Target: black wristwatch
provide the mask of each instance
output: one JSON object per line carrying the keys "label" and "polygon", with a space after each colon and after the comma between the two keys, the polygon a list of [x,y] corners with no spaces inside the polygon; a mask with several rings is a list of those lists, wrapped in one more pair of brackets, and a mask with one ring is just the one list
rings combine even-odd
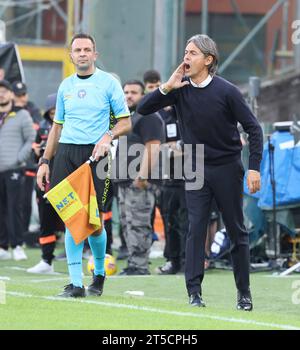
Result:
{"label": "black wristwatch", "polygon": [[43,164],[49,165],[49,162],[51,162],[47,159],[42,157],[41,159],[40,157],[39,166],[41,166]]}

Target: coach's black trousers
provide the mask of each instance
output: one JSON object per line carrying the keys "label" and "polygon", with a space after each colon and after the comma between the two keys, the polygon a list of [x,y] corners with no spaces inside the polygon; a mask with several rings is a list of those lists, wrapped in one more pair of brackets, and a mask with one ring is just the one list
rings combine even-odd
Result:
{"label": "coach's black trousers", "polygon": [[186,198],[189,220],[189,230],[186,245],[186,264],[185,273],[186,285],[189,295],[196,293],[202,294],[201,285],[204,275],[205,245],[211,203],[214,196],[222,216],[226,229],[231,241],[231,252],[234,276],[237,289],[242,292],[248,291],[249,287],[249,237],[244,225],[242,208],[243,198],[243,183],[244,169],[241,161],[237,160],[228,164],[222,165],[205,165],[204,170],[204,186],[199,190],[186,190]]}

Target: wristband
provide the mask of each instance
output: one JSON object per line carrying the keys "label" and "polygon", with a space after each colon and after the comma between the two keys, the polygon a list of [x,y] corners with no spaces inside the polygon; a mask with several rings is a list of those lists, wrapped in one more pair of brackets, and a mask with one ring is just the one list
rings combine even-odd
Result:
{"label": "wristband", "polygon": [[114,135],[112,131],[111,130],[107,130],[109,131],[106,131],[106,135],[107,134],[111,137],[111,141],[113,141],[114,137]]}
{"label": "wristband", "polygon": [[43,164],[49,165],[49,162],[51,162],[47,159],[42,157],[41,159],[40,157],[39,166],[41,166]]}
{"label": "wristband", "polygon": [[160,92],[164,95],[167,95],[170,91],[169,90],[165,88],[165,84],[162,84],[159,88]]}

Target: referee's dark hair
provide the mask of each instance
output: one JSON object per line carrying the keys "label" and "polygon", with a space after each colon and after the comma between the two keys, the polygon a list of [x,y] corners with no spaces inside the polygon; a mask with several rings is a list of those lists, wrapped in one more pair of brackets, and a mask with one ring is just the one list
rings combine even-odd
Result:
{"label": "referee's dark hair", "polygon": [[85,33],[77,33],[79,34],[75,34],[72,38],[70,43],[70,47],[72,46],[73,42],[77,39],[88,39],[92,42],[94,50],[96,51],[96,42],[93,36],[90,35]]}

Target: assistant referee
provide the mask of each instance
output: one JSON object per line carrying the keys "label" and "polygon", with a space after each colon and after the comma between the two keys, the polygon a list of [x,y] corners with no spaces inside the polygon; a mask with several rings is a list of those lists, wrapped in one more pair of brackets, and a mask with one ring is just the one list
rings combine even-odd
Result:
{"label": "assistant referee", "polygon": [[[84,163],[92,155],[98,160],[109,152],[111,143],[113,139],[128,132],[131,128],[130,115],[120,83],[110,74],[95,67],[97,56],[95,41],[93,37],[87,34],[77,34],[72,38],[70,56],[76,68],[76,73],[65,79],[61,84],[58,91],[55,117],[53,125],[49,135],[46,148],[37,175],[37,182],[40,188],[44,190],[44,178],[49,183],[49,162],[55,154],[53,173],[51,177],[51,187],[53,187]],[[85,297],[85,291],[82,281],[82,262],[83,242],[76,245],[68,229],[66,229],[65,238],[65,246],[71,282],[59,296],[66,297]],[[102,232],[96,232],[88,238],[95,262],[93,281],[88,290],[89,295],[101,295],[105,278],[104,265],[106,246],[106,232],[103,227]],[[92,167],[93,177],[99,210],[103,210],[103,199],[107,190],[105,186],[105,179],[98,179],[95,163]],[[111,112],[117,121],[113,129],[109,130]]]}

